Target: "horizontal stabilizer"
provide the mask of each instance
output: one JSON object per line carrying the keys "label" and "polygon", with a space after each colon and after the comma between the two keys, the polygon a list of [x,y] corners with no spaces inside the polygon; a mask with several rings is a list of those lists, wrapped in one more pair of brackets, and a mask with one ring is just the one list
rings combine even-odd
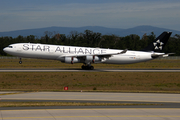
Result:
{"label": "horizontal stabilizer", "polygon": [[167,56],[172,55],[176,53],[168,53],[166,54],[152,54],[151,57],[155,59],[155,58],[162,57],[169,57]]}

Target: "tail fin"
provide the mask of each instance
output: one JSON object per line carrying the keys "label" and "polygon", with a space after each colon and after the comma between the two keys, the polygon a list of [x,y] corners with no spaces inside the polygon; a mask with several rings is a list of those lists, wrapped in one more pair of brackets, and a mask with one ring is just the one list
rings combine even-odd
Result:
{"label": "tail fin", "polygon": [[164,32],[154,40],[150,45],[143,49],[143,51],[151,51],[158,52],[162,52],[162,51],[168,40],[172,33],[173,32]]}

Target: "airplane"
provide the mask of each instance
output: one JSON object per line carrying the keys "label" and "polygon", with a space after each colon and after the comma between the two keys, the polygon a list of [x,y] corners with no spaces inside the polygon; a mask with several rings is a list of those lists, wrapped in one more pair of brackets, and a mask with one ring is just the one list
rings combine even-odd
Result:
{"label": "airplane", "polygon": [[127,64],[143,62],[155,59],[161,57],[166,57],[175,53],[170,53],[164,54],[166,53],[161,53],[168,40],[172,33],[173,32],[163,32],[162,34],[157,37],[154,41],[141,51],[134,51],[125,49],[125,50],[112,49],[98,48],[82,47],[74,46],[54,45],[45,44],[33,43],[20,43],[12,44],[7,47],[4,48],[3,51],[9,54],[14,56],[18,56],[20,59],[19,63],[22,64],[21,58],[32,58],[45,59],[58,60],[64,63],[74,64],[75,63],[82,63],[84,64],[80,67],[84,70],[92,70],[95,68],[90,64],[97,63],[120,64]]}

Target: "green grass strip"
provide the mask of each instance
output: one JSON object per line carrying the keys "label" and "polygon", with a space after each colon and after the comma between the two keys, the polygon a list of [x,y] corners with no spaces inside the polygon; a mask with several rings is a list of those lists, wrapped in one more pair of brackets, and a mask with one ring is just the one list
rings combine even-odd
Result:
{"label": "green grass strip", "polygon": [[0,107],[32,107],[47,106],[142,106],[157,105],[155,106],[159,105],[163,105],[161,104],[145,103],[88,103],[72,102],[0,102]]}

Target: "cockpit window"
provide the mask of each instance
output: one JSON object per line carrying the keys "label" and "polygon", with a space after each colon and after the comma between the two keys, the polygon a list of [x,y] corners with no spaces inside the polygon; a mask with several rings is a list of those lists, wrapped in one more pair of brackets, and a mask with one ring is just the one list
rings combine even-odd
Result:
{"label": "cockpit window", "polygon": [[8,48],[13,48],[13,46],[8,46]]}

